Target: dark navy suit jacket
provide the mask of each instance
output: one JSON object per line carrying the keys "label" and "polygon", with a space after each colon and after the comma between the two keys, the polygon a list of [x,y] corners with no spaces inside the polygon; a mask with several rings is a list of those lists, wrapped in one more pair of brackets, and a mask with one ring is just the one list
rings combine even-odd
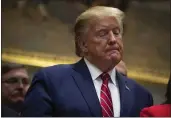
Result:
{"label": "dark navy suit jacket", "polygon": [[[41,69],[34,77],[30,89],[29,89],[24,102],[24,108],[22,112],[22,116],[36,117],[41,116],[48,116],[71,117],[102,117],[101,107],[90,73],[83,59],[80,60],[80,61],[74,64],[68,65],[58,65]],[[153,100],[151,95],[149,92],[132,80],[123,76],[117,72],[116,78],[118,82],[120,94],[121,107],[120,116],[123,117],[128,117],[139,116],[141,110],[145,107],[151,106],[153,104]]]}
{"label": "dark navy suit jacket", "polygon": [[19,117],[19,114],[15,111],[7,106],[2,104],[1,107],[1,117]]}

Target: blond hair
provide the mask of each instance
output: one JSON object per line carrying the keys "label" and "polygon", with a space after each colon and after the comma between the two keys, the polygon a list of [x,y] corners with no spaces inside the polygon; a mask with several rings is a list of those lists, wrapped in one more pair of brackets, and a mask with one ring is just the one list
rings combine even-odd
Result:
{"label": "blond hair", "polygon": [[77,17],[74,29],[75,33],[75,38],[76,54],[77,56],[82,57],[81,50],[78,43],[78,40],[80,40],[80,36],[84,33],[85,33],[89,22],[91,20],[94,18],[112,17],[116,18],[117,21],[120,27],[121,33],[122,35],[123,31],[123,25],[124,13],[120,10],[117,8],[101,6],[94,6],[96,7],[92,7],[87,10]]}

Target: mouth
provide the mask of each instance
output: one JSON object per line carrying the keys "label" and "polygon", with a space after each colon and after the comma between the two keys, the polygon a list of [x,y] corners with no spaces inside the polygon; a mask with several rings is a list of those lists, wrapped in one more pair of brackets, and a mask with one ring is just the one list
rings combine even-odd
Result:
{"label": "mouth", "polygon": [[120,47],[118,46],[110,46],[112,47],[108,47],[107,51],[111,51],[115,50],[119,51],[120,49]]}
{"label": "mouth", "polygon": [[112,50],[108,51],[108,53],[109,55],[119,53],[119,50]]}
{"label": "mouth", "polygon": [[23,98],[24,96],[22,93],[18,92],[13,94],[12,93],[12,97],[19,98]]}
{"label": "mouth", "polygon": [[116,48],[111,48],[106,51],[110,53],[115,53],[120,52],[120,51],[119,47],[114,47]]}

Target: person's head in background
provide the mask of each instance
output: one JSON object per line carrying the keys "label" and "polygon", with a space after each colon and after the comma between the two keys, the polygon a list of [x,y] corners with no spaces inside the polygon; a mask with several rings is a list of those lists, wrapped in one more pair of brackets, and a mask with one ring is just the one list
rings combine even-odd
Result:
{"label": "person's head in background", "polygon": [[121,74],[125,76],[127,76],[127,68],[125,62],[121,60],[115,67],[117,71]]}
{"label": "person's head in background", "polygon": [[19,110],[19,108],[22,104],[24,100],[25,95],[29,87],[29,77],[28,73],[26,69],[23,65],[11,63],[2,63],[2,67],[1,68],[2,72],[1,85],[2,91],[2,104],[4,104],[13,109],[17,111]]}
{"label": "person's head in background", "polygon": [[167,86],[166,95],[166,102],[164,103],[169,104],[171,104],[171,73],[170,76]]}

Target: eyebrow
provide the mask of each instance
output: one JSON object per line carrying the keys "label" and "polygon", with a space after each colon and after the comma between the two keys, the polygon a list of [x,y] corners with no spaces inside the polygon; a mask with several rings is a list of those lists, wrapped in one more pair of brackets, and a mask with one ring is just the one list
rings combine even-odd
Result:
{"label": "eyebrow", "polygon": [[[101,26],[97,26],[96,29],[97,31],[102,30],[105,28],[110,29],[111,29],[111,27],[110,27],[107,25],[99,25]],[[112,29],[112,30],[115,29],[116,31],[116,29],[120,30],[120,27],[116,26],[113,28]]]}

